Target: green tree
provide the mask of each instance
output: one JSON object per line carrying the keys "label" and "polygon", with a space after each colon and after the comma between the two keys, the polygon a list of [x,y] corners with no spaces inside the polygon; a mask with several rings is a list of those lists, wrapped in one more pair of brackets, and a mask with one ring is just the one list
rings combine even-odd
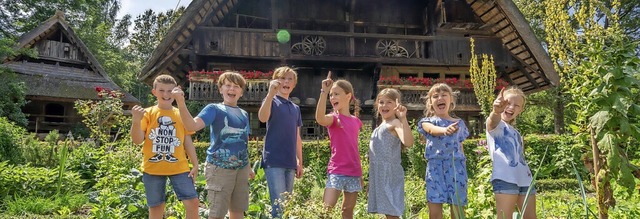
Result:
{"label": "green tree", "polygon": [[[27,104],[27,100],[25,99],[26,93],[26,88],[24,83],[18,80],[14,72],[9,69],[0,66],[0,76],[3,80],[3,86],[0,86],[0,117],[6,117],[11,121],[23,127],[27,126],[28,122],[25,115],[20,108]],[[0,38],[0,60],[6,57],[10,57],[18,55],[23,55],[34,56],[33,51],[29,50],[16,50],[14,47],[15,41],[10,38]]]}

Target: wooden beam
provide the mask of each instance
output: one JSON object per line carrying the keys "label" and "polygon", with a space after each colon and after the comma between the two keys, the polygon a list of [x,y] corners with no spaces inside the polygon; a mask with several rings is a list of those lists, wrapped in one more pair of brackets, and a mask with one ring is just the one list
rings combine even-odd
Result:
{"label": "wooden beam", "polygon": [[[530,74],[527,70],[528,69],[523,69],[522,67],[518,66],[518,68],[523,74],[530,82],[535,88],[539,88],[540,87],[537,82]],[[524,63],[523,61],[522,63]]]}

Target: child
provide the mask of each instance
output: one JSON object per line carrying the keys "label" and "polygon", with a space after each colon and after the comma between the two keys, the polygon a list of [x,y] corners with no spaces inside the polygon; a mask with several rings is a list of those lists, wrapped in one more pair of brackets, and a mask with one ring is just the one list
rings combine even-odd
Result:
{"label": "child", "polygon": [[523,151],[524,151],[523,141],[519,132],[512,126],[516,118],[524,109],[525,101],[525,96],[521,89],[515,88],[510,88],[505,91],[503,88],[493,104],[493,110],[488,118],[486,123],[487,133],[487,142],[489,146],[493,167],[491,180],[496,200],[497,215],[499,219],[506,218],[511,218],[516,204],[519,210],[524,212],[524,218],[529,219],[536,218],[536,190],[532,187],[524,210],[525,198],[532,182],[532,174],[525,160]]}
{"label": "child", "polygon": [[426,102],[425,117],[418,122],[418,131],[425,136],[427,142],[425,152],[425,157],[428,161],[425,179],[426,183],[426,190],[429,212],[429,218],[442,218],[443,214],[442,209],[442,204],[447,203],[451,204],[451,212],[452,218],[463,218],[464,208],[463,206],[467,204],[467,182],[466,159],[462,145],[462,142],[468,137],[469,133],[464,121],[460,119],[453,118],[450,114],[455,107],[455,101],[451,87],[443,83],[439,83],[432,86],[428,93]]}
{"label": "child", "polygon": [[225,72],[219,76],[217,83],[219,91],[223,98],[223,103],[209,104],[193,119],[186,106],[183,92],[178,88],[173,91],[183,121],[187,130],[196,131],[201,130],[206,126],[210,126],[210,145],[207,151],[207,161],[205,169],[209,208],[209,218],[224,218],[228,210],[231,219],[244,218],[244,211],[248,210],[249,188],[248,178],[253,178],[253,172],[249,166],[248,139],[250,132],[249,120],[247,112],[237,106],[238,99],[242,96],[246,82],[241,74],[233,72]]}
{"label": "child", "polygon": [[[358,147],[358,136],[362,123],[358,118],[359,103],[354,97],[353,87],[347,80],[339,80],[335,82],[331,79],[331,72],[329,72],[327,78],[322,81],[322,87],[317,105],[315,117],[318,124],[327,127],[330,139],[331,153],[331,157],[327,167],[328,177],[323,199],[325,207],[329,212],[334,207],[342,191],[344,195],[342,207],[342,218],[353,218],[353,211],[357,200],[358,192],[361,191],[363,186],[361,162]],[[330,102],[333,107],[334,112],[326,114],[327,92],[330,97]],[[349,108],[351,103],[354,103],[355,111],[355,116],[351,115]]]}
{"label": "child", "polygon": [[375,213],[385,214],[387,219],[400,217],[404,211],[404,172],[401,162],[401,154],[402,146],[411,147],[414,142],[414,138],[406,117],[407,108],[400,104],[401,95],[398,90],[391,88],[386,88],[379,92],[376,98],[374,108],[382,118],[382,122],[372,133],[369,150],[369,178],[368,201],[368,212]]}
{"label": "child", "polygon": [[[186,218],[198,218],[198,195],[194,186],[199,166],[194,146],[191,137],[192,132],[187,131],[184,127],[178,110],[172,106],[173,100],[171,92],[177,84],[173,77],[166,75],[160,75],[154,79],[152,93],[157,99],[157,105],[145,109],[137,105],[132,108],[132,125],[130,130],[133,143],[138,144],[144,143],[142,148],[143,158],[142,164],[143,170],[143,181],[147,203],[149,207],[149,218],[163,218],[166,198],[165,192],[167,177],[169,179],[178,199],[183,202],[186,213]],[[190,172],[187,160],[187,155],[193,167]]]}
{"label": "child", "polygon": [[260,108],[258,114],[260,121],[267,123],[267,129],[263,154],[262,167],[264,167],[272,208],[271,214],[273,218],[280,218],[280,210],[275,201],[280,198],[282,192],[292,193],[293,187],[294,175],[300,179],[303,172],[302,151],[302,141],[300,135],[300,128],[302,125],[301,115],[299,106],[289,100],[289,95],[295,87],[297,83],[297,73],[292,69],[288,67],[278,67],[274,72],[272,81],[270,82],[269,91]]}

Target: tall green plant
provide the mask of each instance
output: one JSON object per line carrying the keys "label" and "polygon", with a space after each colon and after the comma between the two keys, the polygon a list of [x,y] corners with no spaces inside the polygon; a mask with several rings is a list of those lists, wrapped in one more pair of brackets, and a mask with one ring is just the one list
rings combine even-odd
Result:
{"label": "tall green plant", "polygon": [[471,55],[469,72],[470,72],[471,81],[473,85],[475,95],[481,108],[481,112],[484,116],[488,116],[491,112],[492,108],[492,102],[494,101],[495,97],[494,91],[496,86],[496,73],[493,56],[489,56],[486,54],[482,54],[482,64],[483,65],[479,66],[478,61],[479,59],[475,53],[475,48],[474,39],[470,37],[471,47]]}
{"label": "tall green plant", "polygon": [[609,208],[616,205],[611,186],[612,181],[621,185],[631,191],[635,184],[632,172],[640,177],[639,169],[628,161],[626,152],[640,149],[637,144],[631,144],[629,140],[640,138],[640,128],[639,119],[640,109],[638,97],[640,84],[637,77],[640,63],[636,54],[637,45],[626,36],[618,25],[620,8],[620,1],[609,1],[583,0],[579,1],[563,0],[549,0],[544,2],[545,14],[544,24],[546,28],[549,52],[552,58],[556,60],[555,65],[571,98],[571,106],[576,112],[576,119],[571,127],[573,132],[586,143],[590,140],[590,149],[593,159],[587,159],[587,164],[593,167],[599,218],[609,218]]}

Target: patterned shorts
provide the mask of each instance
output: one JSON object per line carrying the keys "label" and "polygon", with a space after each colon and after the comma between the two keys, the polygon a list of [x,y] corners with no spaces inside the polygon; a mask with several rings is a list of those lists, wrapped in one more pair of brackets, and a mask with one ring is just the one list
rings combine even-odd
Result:
{"label": "patterned shorts", "polygon": [[466,158],[454,160],[452,159],[431,159],[428,161],[425,179],[426,183],[426,191],[427,201],[431,203],[447,203],[462,206],[466,205],[468,201],[467,198],[467,181]]}
{"label": "patterned shorts", "polygon": [[360,182],[360,177],[340,175],[338,174],[328,174],[328,178],[326,182],[326,188],[331,188],[342,191],[347,192],[360,192],[362,189],[361,180]]}

